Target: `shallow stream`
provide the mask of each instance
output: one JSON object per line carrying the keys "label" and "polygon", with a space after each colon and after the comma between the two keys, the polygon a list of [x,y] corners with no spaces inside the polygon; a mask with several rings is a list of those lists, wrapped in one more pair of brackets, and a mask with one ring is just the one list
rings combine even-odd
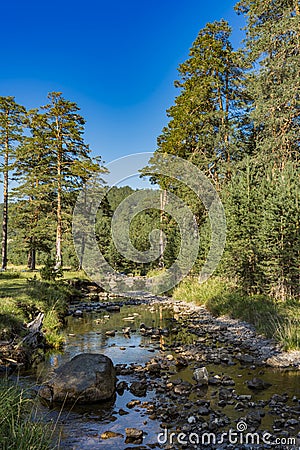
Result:
{"label": "shallow stream", "polygon": [[[63,352],[54,352],[48,355],[46,362],[40,364],[36,370],[21,378],[21,383],[30,386],[38,385],[51,376],[53,370],[79,353],[101,353],[111,358],[114,364],[135,365],[145,365],[151,358],[164,354],[178,356],[172,342],[180,339],[180,344],[191,344],[197,341],[197,336],[188,331],[176,316],[170,304],[157,304],[153,305],[144,304],[121,307],[120,312],[108,312],[94,304],[80,318],[71,315],[66,318],[66,326],[64,332],[66,336],[66,344]],[[113,449],[140,448],[132,444],[125,444],[125,427],[133,427],[144,430],[143,448],[158,448],[157,435],[162,431],[161,420],[149,418],[144,402],[155,402],[159,396],[164,397],[163,388],[157,394],[150,384],[145,397],[136,397],[128,389],[121,395],[117,394],[113,401],[98,405],[75,407],[71,410],[58,408],[49,409],[40,404],[40,413],[57,422],[57,430],[61,430],[61,440],[60,444],[62,449]],[[299,405],[300,390],[299,375],[296,371],[286,371],[241,365],[233,356],[234,364],[206,364],[209,375],[227,375],[235,381],[234,389],[240,395],[250,395],[253,402],[268,400],[274,394],[288,394],[289,402]],[[234,407],[236,402],[219,407],[216,386],[209,386],[201,390],[192,393],[187,399],[195,402],[195,409],[190,410],[191,416],[196,412],[200,402],[210,401],[210,407],[218,409],[236,422],[245,414]],[[168,373],[169,381],[176,383],[184,381],[192,385],[196,384],[193,378],[193,369],[202,365],[192,360],[186,368],[179,368],[174,365]],[[257,376],[272,385],[267,389],[257,392],[250,391],[245,381]],[[165,329],[167,336],[160,336],[159,340],[141,334],[140,327],[141,322],[148,327]],[[176,398],[172,397],[172,403],[167,399],[167,407],[190,408],[186,398],[179,395]],[[265,408],[261,425],[262,429],[272,430],[274,416]],[[129,375],[119,375],[117,380],[129,383],[137,380],[136,375],[133,373]],[[106,431],[118,432],[122,436],[103,440],[100,435]],[[128,402],[139,399],[142,403],[132,408],[127,407]],[[124,334],[122,329],[130,326],[130,337]],[[106,336],[106,331],[115,331],[115,336]],[[300,428],[295,427],[295,437]],[[175,424],[181,423],[178,417]],[[209,336],[206,345],[210,345]],[[221,342],[220,346],[227,345]]]}

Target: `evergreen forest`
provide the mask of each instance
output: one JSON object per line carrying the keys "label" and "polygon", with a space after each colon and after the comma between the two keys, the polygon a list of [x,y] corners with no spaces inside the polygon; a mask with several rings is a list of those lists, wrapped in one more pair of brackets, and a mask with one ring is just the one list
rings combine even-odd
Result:
{"label": "evergreen forest", "polygon": [[[213,183],[224,205],[227,223],[227,241],[224,255],[215,275],[237,282],[246,295],[263,294],[279,300],[299,299],[300,291],[299,128],[300,122],[300,16],[299,3],[295,0],[259,1],[241,0],[236,6],[236,12],[246,18],[245,38],[238,48],[232,48],[230,24],[223,20],[208,23],[199,33],[190,49],[188,58],[178,66],[178,78],[175,82],[178,94],[167,112],[168,122],[158,137],[155,154],[165,153],[181,157],[196,165]],[[72,243],[72,213],[78,193],[90,177],[97,175],[101,189],[108,190],[97,216],[96,233],[100,249],[112,266],[121,272],[145,276],[150,270],[168,268],[178,253],[180,244],[180,234],[174,218],[150,207],[135,217],[130,229],[132,243],[138,250],[149,249],[149,233],[154,229],[162,229],[168,240],[163,257],[150,263],[140,264],[125,260],[116,250],[110,232],[111,219],[116,208],[133,191],[131,187],[110,188],[101,181],[106,169],[100,157],[94,158],[84,136],[85,119],[81,116],[79,107],[75,102],[65,99],[61,92],[50,92],[48,96],[48,104],[27,111],[13,96],[0,96],[0,147],[3,188],[2,213],[2,271],[10,265],[26,265],[33,271],[38,264],[51,264],[57,272],[63,267],[81,268]],[[180,187],[166,177],[158,176],[153,180],[163,190],[181,196],[195,214],[201,235],[201,243],[197,262],[191,275],[198,274],[209,249],[210,225],[205,209],[188,190],[180,193]]]}

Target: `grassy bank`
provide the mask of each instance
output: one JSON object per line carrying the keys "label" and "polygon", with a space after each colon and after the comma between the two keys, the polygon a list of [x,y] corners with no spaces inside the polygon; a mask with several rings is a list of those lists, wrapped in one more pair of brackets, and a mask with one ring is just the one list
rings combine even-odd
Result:
{"label": "grassy bank", "polygon": [[54,426],[49,426],[36,419],[36,409],[33,401],[29,399],[25,392],[15,385],[4,380],[0,380],[0,448],[3,450],[27,450],[29,449],[42,450],[58,448],[54,443]]}
{"label": "grassy bank", "polygon": [[45,333],[46,343],[49,347],[59,348],[63,344],[63,339],[59,332],[62,325],[61,319],[66,311],[68,299],[72,293],[70,286],[63,280],[51,282],[40,280],[37,273],[34,274],[29,272],[15,271],[8,270],[8,271],[0,273],[0,295],[1,299],[0,306],[0,340],[9,340],[17,335],[24,336],[24,323],[27,323],[34,319],[40,312],[44,313],[43,332]]}
{"label": "grassy bank", "polygon": [[[77,293],[67,280],[84,275],[77,273],[66,271],[64,278],[57,281],[45,281],[40,279],[39,272],[32,273],[21,268],[14,268],[0,273],[0,341],[10,341],[14,344],[18,343],[27,332],[24,325],[36,318],[40,312],[44,313],[44,318],[42,330],[45,336],[46,346],[54,348],[62,347],[64,340],[61,334],[62,320],[65,314],[71,295]],[[30,449],[41,450],[58,448],[57,440],[54,435],[55,431],[55,426],[37,419],[35,402],[29,398],[28,393],[16,385],[0,378],[0,449],[5,450],[26,450]],[[3,346],[0,350],[0,362],[3,356],[5,362],[15,358],[18,346],[14,345],[12,349],[12,353],[7,355],[5,342],[2,342]]]}
{"label": "grassy bank", "polygon": [[187,278],[173,291],[173,297],[176,299],[195,302],[197,304],[204,304],[215,316],[228,315],[251,323],[256,327],[257,331],[264,334],[268,337],[273,337],[281,343],[285,350],[289,350],[300,349],[300,305],[298,300],[277,301],[269,297],[260,295],[249,296],[244,294],[234,282],[217,278],[211,278],[203,284],[199,284],[197,279],[193,278]]}

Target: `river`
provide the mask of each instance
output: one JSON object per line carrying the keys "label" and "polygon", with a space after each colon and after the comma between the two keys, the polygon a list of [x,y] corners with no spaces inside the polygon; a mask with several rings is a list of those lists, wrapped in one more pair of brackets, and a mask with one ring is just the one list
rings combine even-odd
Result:
{"label": "river", "polygon": [[[236,347],[224,339],[224,333],[207,332],[210,328],[204,328],[205,320],[196,327],[169,302],[161,302],[127,305],[124,299],[119,312],[108,312],[100,303],[91,303],[82,308],[82,314],[72,315],[80,307],[73,304],[64,329],[66,340],[64,352],[52,352],[48,354],[45,362],[39,364],[35,370],[23,375],[20,380],[23,385],[36,389],[42,382],[51,376],[53,370],[79,353],[102,353],[109,357],[118,368],[118,381],[125,381],[129,386],[134,381],[147,378],[147,394],[139,398],[127,389],[110,402],[96,405],[76,407],[71,409],[56,407],[50,409],[45,405],[39,404],[39,416],[55,422],[60,438],[60,449],[113,449],[140,448],[132,444],[125,443],[125,427],[134,427],[144,431],[143,448],[158,448],[158,434],[170,430],[206,430],[213,431],[212,420],[223,420],[219,427],[225,430],[249,419],[249,429],[265,430],[274,435],[297,437],[299,430],[299,400],[300,394],[299,371],[279,370],[253,363],[250,357],[242,362]],[[194,368],[206,366],[211,379],[208,386],[198,386],[193,377]],[[153,359],[161,365],[161,371],[156,376],[139,370]],[[254,378],[262,379],[271,386],[262,390],[250,390],[246,382]],[[201,349],[209,351],[218,350],[219,360],[199,355]],[[164,331],[154,339],[153,333],[145,333],[139,328],[142,323],[148,329]],[[201,448],[191,444],[183,445],[175,441],[168,448]],[[121,435],[110,439],[102,439],[101,435],[106,431],[113,431]],[[128,403],[139,399],[139,404],[129,408]],[[126,334],[121,330],[130,326],[130,333]],[[108,336],[105,332],[112,332],[116,335]],[[250,355],[242,349],[242,355]],[[273,395],[286,396],[277,399]],[[291,446],[276,448],[299,448]],[[218,446],[214,448],[235,448]]]}

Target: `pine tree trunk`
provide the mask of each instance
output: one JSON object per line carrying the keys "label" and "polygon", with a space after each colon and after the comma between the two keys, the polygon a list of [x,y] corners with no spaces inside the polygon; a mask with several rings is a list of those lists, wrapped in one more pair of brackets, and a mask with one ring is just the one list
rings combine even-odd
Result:
{"label": "pine tree trunk", "polygon": [[30,269],[31,269],[32,261],[32,256],[31,247],[28,251],[27,258],[27,268]]}
{"label": "pine tree trunk", "polygon": [[35,270],[36,268],[36,249],[34,248],[32,248],[32,252],[31,265],[31,270]]}
{"label": "pine tree trunk", "polygon": [[83,234],[81,241],[81,247],[79,261],[78,270],[82,270],[83,268],[83,261],[85,249],[85,238]]}
{"label": "pine tree trunk", "polygon": [[225,87],[226,96],[225,101],[225,114],[226,112],[225,120],[226,128],[225,137],[224,135],[226,154],[228,167],[227,168],[227,179],[230,179],[231,175],[231,170],[230,166],[231,160],[230,150],[229,139],[229,110],[230,106],[229,95],[229,74],[228,70],[226,70]]}
{"label": "pine tree trunk", "polygon": [[3,192],[3,212],[2,235],[2,270],[5,270],[7,267],[7,243],[8,221],[8,161],[9,141],[7,135],[5,146],[4,165],[4,169]]}
{"label": "pine tree trunk", "polygon": [[28,252],[27,266],[29,268],[27,269],[34,270],[36,269],[36,249],[33,247],[32,246]]}

